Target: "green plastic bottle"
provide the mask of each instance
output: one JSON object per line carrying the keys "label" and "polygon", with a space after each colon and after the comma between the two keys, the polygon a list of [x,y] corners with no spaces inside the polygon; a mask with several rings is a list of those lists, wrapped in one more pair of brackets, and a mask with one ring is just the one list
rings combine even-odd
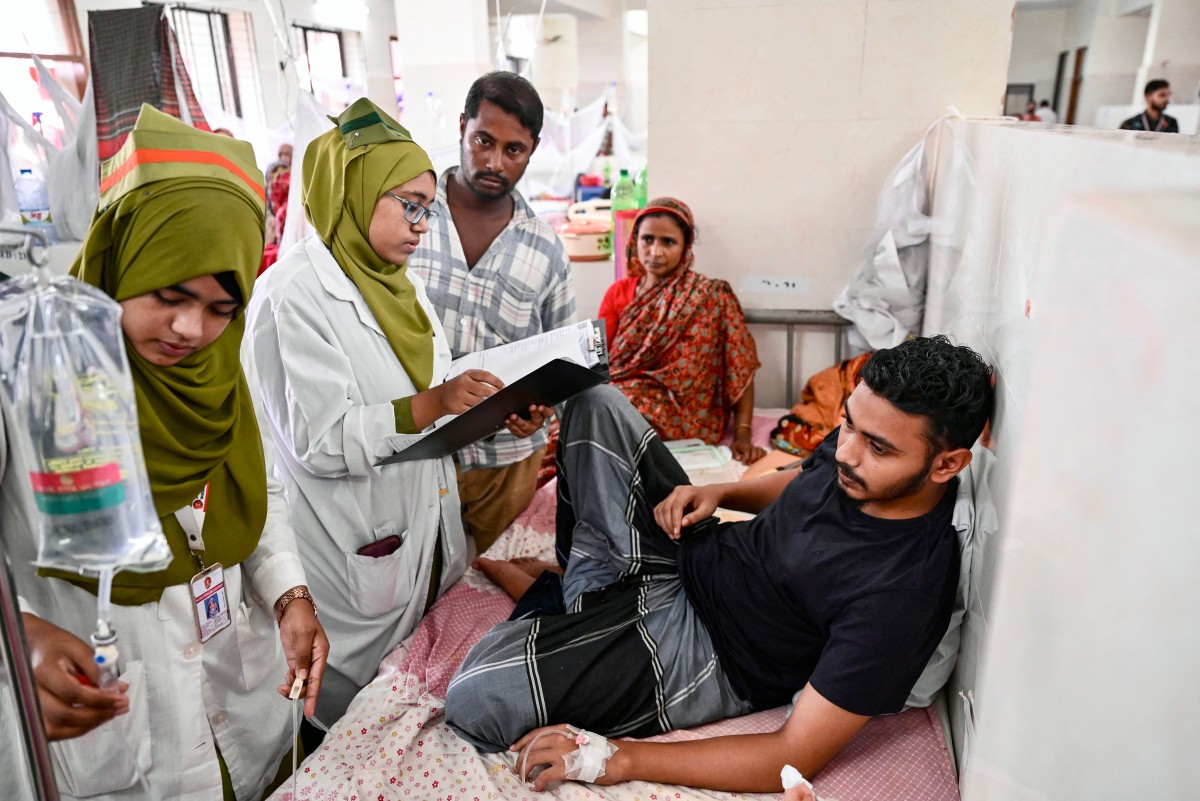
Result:
{"label": "green plastic bottle", "polygon": [[626,250],[632,231],[633,223],[637,215],[638,206],[634,184],[626,169],[620,169],[620,176],[613,188],[611,196],[611,204],[613,216],[614,271],[616,280],[626,276]]}
{"label": "green plastic bottle", "polygon": [[635,189],[635,195],[637,200],[637,204],[639,209],[645,208],[648,202],[648,164],[644,164],[638,174]]}
{"label": "green plastic bottle", "polygon": [[621,169],[619,177],[613,188],[611,195],[611,206],[614,213],[623,210],[634,210],[638,208],[635,186],[633,180],[626,169]]}

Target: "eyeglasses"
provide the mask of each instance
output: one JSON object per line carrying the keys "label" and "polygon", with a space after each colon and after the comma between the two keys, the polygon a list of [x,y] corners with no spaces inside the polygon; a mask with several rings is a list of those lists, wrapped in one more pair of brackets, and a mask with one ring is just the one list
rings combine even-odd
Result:
{"label": "eyeglasses", "polygon": [[432,220],[438,218],[438,213],[416,202],[394,194],[390,192],[385,191],[385,195],[394,199],[401,203],[405,210],[403,216],[406,222],[415,225],[419,223],[426,217]]}

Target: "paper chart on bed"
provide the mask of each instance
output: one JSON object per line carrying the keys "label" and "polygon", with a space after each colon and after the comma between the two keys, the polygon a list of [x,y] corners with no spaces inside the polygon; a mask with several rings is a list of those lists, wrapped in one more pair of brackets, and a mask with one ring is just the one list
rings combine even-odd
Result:
{"label": "paper chart on bed", "polygon": [[435,422],[431,431],[415,435],[396,435],[390,439],[397,452],[377,463],[381,466],[397,462],[436,458],[450,454],[503,428],[509,415],[526,413],[530,405],[556,405],[585,390],[608,380],[607,342],[603,321],[588,320],[515,342],[463,356],[453,362],[445,380],[449,380],[469,369],[485,369],[504,381],[504,389],[461,415],[444,417]]}

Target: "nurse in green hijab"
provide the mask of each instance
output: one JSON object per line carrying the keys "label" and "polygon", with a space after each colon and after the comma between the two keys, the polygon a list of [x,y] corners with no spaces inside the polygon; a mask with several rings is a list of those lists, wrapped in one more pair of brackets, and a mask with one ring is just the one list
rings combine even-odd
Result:
{"label": "nurse in green hijab", "polygon": [[[300,192],[313,235],[294,246],[261,276],[247,312],[247,342],[242,358],[262,397],[265,414],[305,567],[332,645],[317,715],[326,725],[337,721],[357,691],[374,677],[383,656],[413,629],[429,604],[464,571],[467,557],[451,457],[379,465],[441,417],[464,412],[502,388],[501,380],[485,370],[468,370],[446,381],[451,359],[447,340],[421,281],[405,267],[427,228],[435,187],[432,161],[403,127],[369,100],[360,99],[335,119],[336,126],[307,145],[302,158]],[[542,410],[534,409],[531,420],[512,417],[508,429],[526,437],[541,425]]]}
{"label": "nurse in green hijab", "polygon": [[[282,698],[297,676],[304,678],[307,710],[313,712],[329,647],[303,574],[282,494],[268,491],[269,462],[262,443],[253,399],[239,359],[247,303],[263,248],[263,190],[251,148],[244,142],[200,132],[146,105],[121,151],[101,167],[101,202],[71,273],[118,300],[135,392],[141,442],[157,512],[174,557],[164,569],[151,573],[119,572],[112,594],[123,684],[120,692],[100,691],[92,648],[81,639],[95,628],[96,583],[72,574],[27,571],[18,578],[44,722],[50,739],[70,739],[58,756],[60,786],[75,797],[127,791],[129,797],[141,797],[137,770],[144,774],[151,798],[258,798],[290,745],[290,705]],[[8,512],[23,495],[6,478],[1,490],[6,540],[13,540]]]}

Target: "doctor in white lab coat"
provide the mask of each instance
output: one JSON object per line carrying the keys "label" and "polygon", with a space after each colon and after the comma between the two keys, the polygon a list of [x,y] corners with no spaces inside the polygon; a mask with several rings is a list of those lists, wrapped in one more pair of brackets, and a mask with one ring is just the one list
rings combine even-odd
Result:
{"label": "doctor in white lab coat", "polygon": [[[338,117],[338,126],[309,144],[303,162],[304,206],[316,233],[295,246],[259,279],[250,309],[243,361],[261,393],[266,413],[263,426],[273,438],[301,556],[332,647],[316,715],[327,726],[341,716],[357,691],[374,677],[381,659],[414,629],[430,602],[465,572],[466,551],[452,458],[376,465],[405,446],[406,436],[422,431],[443,415],[461,413],[503,387],[498,377],[473,369],[443,384],[451,359],[448,343],[420,279],[406,272],[405,263],[428,227],[426,207],[435,194],[434,174],[428,157],[387,114],[363,98]],[[541,414],[531,422],[512,417],[509,429],[526,436],[542,424]]]}

